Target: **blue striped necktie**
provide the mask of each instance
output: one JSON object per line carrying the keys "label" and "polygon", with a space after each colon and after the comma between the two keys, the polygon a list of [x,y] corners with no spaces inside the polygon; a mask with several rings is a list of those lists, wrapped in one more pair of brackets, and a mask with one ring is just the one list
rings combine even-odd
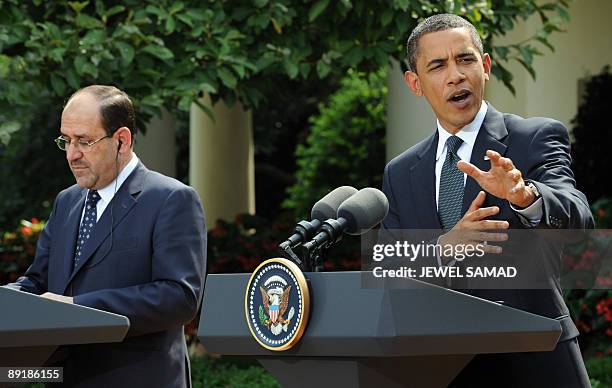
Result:
{"label": "blue striped necktie", "polygon": [[464,187],[464,174],[457,168],[456,164],[460,159],[457,152],[464,140],[456,136],[452,136],[447,139],[446,146],[447,147],[446,158],[442,167],[440,182],[438,204],[438,213],[441,224],[444,230],[449,230],[460,220],[463,201]]}

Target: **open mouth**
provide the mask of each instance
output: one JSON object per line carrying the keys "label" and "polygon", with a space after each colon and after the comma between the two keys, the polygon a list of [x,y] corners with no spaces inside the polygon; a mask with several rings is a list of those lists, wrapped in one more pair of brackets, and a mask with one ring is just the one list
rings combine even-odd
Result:
{"label": "open mouth", "polygon": [[472,93],[467,90],[461,90],[453,94],[448,100],[456,103],[459,103],[465,101],[471,94]]}

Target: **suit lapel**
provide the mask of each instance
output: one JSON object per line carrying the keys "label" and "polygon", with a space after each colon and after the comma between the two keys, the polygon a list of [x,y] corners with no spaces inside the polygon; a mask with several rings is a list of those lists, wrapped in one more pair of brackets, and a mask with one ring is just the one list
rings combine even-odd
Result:
{"label": "suit lapel", "polygon": [[[86,241],[82,251],[83,257],[68,279],[66,286],[73,280],[76,275],[87,263],[98,249],[111,233],[111,230],[116,228],[137,202],[135,196],[141,192],[146,169],[140,161],[136,168],[119,189],[94,227],[91,237]],[[106,255],[111,252],[109,251],[103,253]]]}
{"label": "suit lapel", "polygon": [[415,199],[415,210],[418,215],[418,225],[422,225],[423,229],[441,229],[441,227],[437,213],[437,209],[435,195],[435,160],[436,148],[438,141],[438,133],[436,131],[425,145],[422,151],[417,155],[419,159],[410,169],[410,188]]}
{"label": "suit lapel", "polygon": [[[493,150],[504,156],[507,148],[502,142],[506,137],[508,133],[505,124],[503,114],[495,110],[493,106],[489,104],[487,110],[487,114],[476,138],[471,157],[470,162],[481,170],[486,171],[490,170],[490,160],[484,160],[487,150]],[[481,188],[472,177],[467,177],[462,206],[462,214],[466,214],[465,213]]]}

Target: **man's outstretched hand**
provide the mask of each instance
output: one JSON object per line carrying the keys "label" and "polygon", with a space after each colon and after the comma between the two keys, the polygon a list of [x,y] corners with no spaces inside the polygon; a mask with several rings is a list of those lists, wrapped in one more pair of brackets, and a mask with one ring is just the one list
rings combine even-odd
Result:
{"label": "man's outstretched hand", "polygon": [[491,167],[489,171],[483,171],[472,164],[464,161],[459,161],[457,164],[458,169],[474,179],[480,186],[485,191],[499,198],[508,200],[513,205],[523,208],[527,207],[532,204],[535,199],[535,195],[531,189],[525,185],[521,172],[517,169],[509,158],[502,157],[497,151],[487,150],[486,154],[489,158],[491,163]]}

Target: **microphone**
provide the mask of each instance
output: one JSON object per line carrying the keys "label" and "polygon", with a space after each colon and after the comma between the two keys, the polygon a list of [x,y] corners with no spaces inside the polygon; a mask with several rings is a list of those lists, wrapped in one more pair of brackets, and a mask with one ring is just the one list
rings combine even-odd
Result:
{"label": "microphone", "polygon": [[357,193],[356,189],[350,186],[342,186],[335,189],[316,202],[311,211],[311,221],[302,220],[295,227],[293,235],[278,246],[284,250],[294,248],[313,237],[320,228],[325,220],[335,217],[339,206],[350,197]]}
{"label": "microphone", "polygon": [[303,248],[308,251],[321,247],[328,247],[339,241],[344,233],[351,235],[359,235],[364,233],[372,228],[383,220],[387,214],[389,209],[388,201],[385,195],[381,191],[374,188],[363,188],[341,204],[338,209],[336,219],[331,218],[326,220],[321,227],[321,231],[309,242],[303,244]]}

